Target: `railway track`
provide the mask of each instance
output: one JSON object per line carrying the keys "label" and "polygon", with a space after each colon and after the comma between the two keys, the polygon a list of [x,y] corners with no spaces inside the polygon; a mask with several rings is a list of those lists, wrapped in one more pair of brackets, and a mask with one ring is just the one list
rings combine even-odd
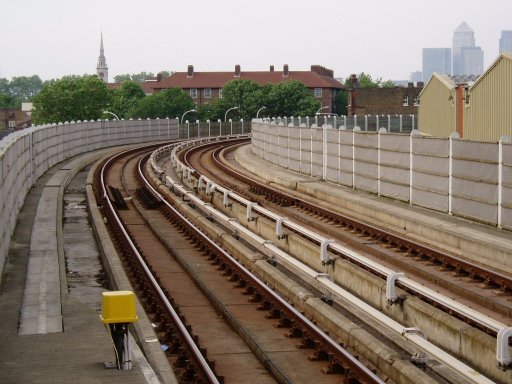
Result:
{"label": "railway track", "polygon": [[[209,159],[204,150],[199,151],[195,148],[180,152],[180,155],[173,158],[173,162],[177,163],[177,169],[182,175],[183,180],[191,181],[191,175],[196,178],[196,190],[204,189],[208,194],[214,192],[219,192],[224,194],[224,205],[228,204],[232,200],[245,205],[247,208],[247,221],[251,220],[251,215],[267,216],[270,219],[276,221],[276,235],[278,232],[278,224],[281,224],[281,230],[286,226],[286,231],[293,231],[307,237],[309,236],[311,241],[315,241],[321,244],[325,237],[312,234],[307,230],[296,226],[285,219],[278,223],[280,218],[285,217],[266,212],[267,210],[254,204],[255,200],[267,206],[287,207],[304,206],[302,202],[297,203],[297,197],[286,193],[283,198],[282,190],[278,192],[277,197],[273,195],[268,186],[264,185],[265,188],[260,188],[258,182],[256,187],[251,183],[240,183],[231,179],[219,176],[226,172],[224,168],[221,172],[219,169],[212,166],[212,160]],[[441,307],[451,314],[466,321],[466,322],[483,330],[488,334],[493,335],[509,329],[506,324],[495,320],[486,315],[482,315],[479,311],[473,310],[467,306],[456,304],[454,307],[452,299],[444,299],[436,292],[429,291],[423,287],[410,279],[394,274],[392,282],[408,291],[414,293],[421,298],[434,304],[435,307]],[[344,247],[339,247],[335,244],[326,243],[325,248],[329,247],[331,252],[340,257],[348,259],[366,269],[384,277],[389,277],[392,270],[368,261],[365,257],[361,258],[356,254],[354,255]],[[360,238],[362,233],[365,236],[374,236],[367,231],[358,227],[351,222],[350,226],[340,223],[339,219],[332,219],[332,216],[327,217],[319,212],[316,208],[310,209],[306,209],[302,208],[301,213],[296,216],[304,215],[304,211],[308,211],[315,212],[315,215],[321,217],[318,221],[324,223],[319,225],[330,235],[333,231],[333,224],[335,225],[334,232],[339,231],[339,228],[345,226],[351,228],[352,232],[356,233],[356,237]],[[469,274],[465,276],[465,281],[474,288],[479,289],[486,293],[481,296],[485,296],[496,296],[493,291],[488,289],[491,286],[496,289],[496,284],[490,284],[488,279],[475,278],[475,275]],[[506,302],[508,297],[505,297],[505,311],[500,306],[500,302],[488,305],[491,309],[483,312],[492,313],[496,314],[507,321],[511,321],[508,315],[510,313]],[[384,248],[382,244],[386,245],[386,249],[391,243],[399,246],[395,248],[401,253],[405,252],[401,240],[395,240],[391,241],[386,237],[385,241],[379,241],[378,248]],[[425,258],[421,256],[425,252],[413,251],[409,252],[409,259],[413,258],[419,261],[424,260],[420,265],[420,269],[425,269]],[[435,269],[445,269],[453,274],[453,270],[444,264],[430,262]],[[508,290],[509,282],[504,281],[508,276],[499,276],[502,280],[501,287],[506,287],[502,293],[508,294]],[[501,340],[502,344],[500,348],[500,340],[498,340],[497,353],[496,355],[499,360],[499,351],[503,352],[504,348],[503,344],[507,343],[507,338]],[[237,198],[230,192],[234,190],[252,200]],[[261,191],[263,190],[266,198],[262,199],[261,195],[252,195],[251,191]],[[195,160],[190,160],[191,156],[193,152],[200,153]],[[219,159],[219,154],[221,150],[217,148],[213,157]],[[247,178],[236,171],[236,176],[238,179]],[[373,254],[377,251],[371,246],[369,254]],[[464,301],[471,303],[469,305],[474,305],[471,300],[461,299],[462,304]],[[443,283],[437,282],[438,277],[434,277],[437,285],[442,286]],[[387,299],[393,300],[401,298],[392,296]],[[461,277],[457,275],[461,269],[456,270],[456,277]],[[183,164],[179,164],[179,159],[183,159]],[[487,270],[489,276],[494,272]],[[225,185],[225,188],[221,187],[221,183]],[[233,174],[233,169],[228,172]],[[422,246],[422,244],[416,244],[416,246]],[[312,218],[308,218],[309,223]],[[398,258],[395,253],[394,258]],[[443,308],[445,302],[447,306]],[[497,311],[493,307],[499,308]],[[380,236],[375,238],[382,239]],[[482,284],[473,284],[477,282]],[[477,297],[482,294],[476,294]],[[503,298],[503,296],[496,297]]]}
{"label": "railway track", "polygon": [[[311,199],[275,188],[261,181],[243,174],[241,170],[234,168],[233,162],[226,159],[232,148],[225,148],[214,143],[204,146],[193,147],[179,155],[183,162],[198,172],[233,190],[239,192],[248,199],[272,210],[287,218],[291,218],[305,226],[339,242],[392,269],[398,269],[407,273],[408,277],[436,290],[443,288],[445,293],[451,300],[446,303],[424,293],[422,288],[397,275],[395,285],[411,294],[415,295],[495,337],[501,328],[512,325],[512,277],[491,269],[470,262],[424,243],[416,242],[385,229],[361,221],[321,205]],[[331,249],[336,256],[350,260],[365,269],[382,278],[389,277],[382,270],[349,257],[336,249]],[[453,305],[452,300],[475,309],[475,313],[469,314]],[[284,222],[282,226],[293,231],[293,227]],[[499,320],[494,323],[490,318]],[[315,240],[319,245],[321,240]]]}
{"label": "railway track", "polygon": [[166,347],[168,357],[174,364],[183,382],[310,382],[383,383],[379,377],[282,298],[188,220],[177,208],[151,187],[143,173],[144,155],[134,151],[129,151],[105,162],[98,180],[96,190],[119,251],[132,279],[136,291],[155,325],[161,344]]}

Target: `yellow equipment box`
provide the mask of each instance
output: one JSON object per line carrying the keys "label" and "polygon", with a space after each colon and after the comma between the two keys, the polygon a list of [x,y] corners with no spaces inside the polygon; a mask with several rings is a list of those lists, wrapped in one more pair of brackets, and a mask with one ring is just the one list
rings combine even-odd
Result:
{"label": "yellow equipment box", "polygon": [[136,313],[135,300],[135,296],[133,292],[129,291],[111,291],[102,293],[102,313],[100,317],[103,323],[123,323],[134,322],[138,320]]}

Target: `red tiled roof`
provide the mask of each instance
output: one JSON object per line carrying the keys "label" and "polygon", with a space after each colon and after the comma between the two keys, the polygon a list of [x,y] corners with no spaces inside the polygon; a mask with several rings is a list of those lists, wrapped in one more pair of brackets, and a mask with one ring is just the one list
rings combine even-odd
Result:
{"label": "red tiled roof", "polygon": [[297,80],[301,82],[308,88],[329,88],[344,89],[343,85],[332,77],[322,76],[313,71],[290,71],[288,76],[283,76],[283,71],[257,71],[247,72],[241,71],[240,76],[235,78],[234,72],[194,72],[192,77],[188,77],[186,72],[175,72],[169,77],[159,82],[151,84],[154,89],[165,89],[175,87],[183,89],[198,88],[198,89],[207,88],[222,88],[228,81],[240,79],[245,80],[251,80],[260,85],[270,83],[275,84],[283,81],[292,80]]}
{"label": "red tiled roof", "polygon": [[[141,87],[145,94],[150,94],[154,93],[154,87],[157,83],[156,81],[150,80],[152,81],[147,81],[140,83],[138,83]],[[108,89],[116,89],[120,87],[121,87],[122,83],[108,83],[107,85]]]}

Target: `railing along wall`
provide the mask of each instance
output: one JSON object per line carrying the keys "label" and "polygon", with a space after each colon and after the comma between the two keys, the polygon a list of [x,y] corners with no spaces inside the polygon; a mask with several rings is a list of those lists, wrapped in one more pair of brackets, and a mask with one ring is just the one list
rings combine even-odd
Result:
{"label": "railing along wall", "polygon": [[415,205],[507,229],[512,229],[512,144],[508,138],[496,143],[466,141],[457,139],[455,135],[448,139],[421,136],[416,129],[409,134],[389,132],[383,127],[376,132],[362,131],[358,126],[350,130],[343,126],[334,129],[330,124],[319,127],[315,124],[308,126],[305,120],[299,125],[276,120],[271,121],[258,119],[252,121],[252,152],[273,163],[297,172],[359,190],[403,201]]}
{"label": "railing along wall", "polygon": [[18,214],[31,187],[36,183],[37,179],[53,166],[76,155],[104,148],[155,141],[193,138],[205,136],[215,136],[246,133],[250,133],[250,125],[242,121],[179,123],[179,119],[105,120],[63,123],[49,125],[37,126],[12,133],[0,140],[0,271],[2,270],[9,250],[10,240],[16,224]]}
{"label": "railing along wall", "polygon": [[342,126],[351,131],[355,126],[364,131],[376,131],[383,126],[389,132],[398,132],[403,133],[410,132],[418,128],[417,120],[415,115],[369,115],[339,116],[328,113],[324,113],[311,117],[274,117],[270,120],[277,124],[283,123],[286,127],[290,124],[299,126],[304,123],[306,126],[317,125],[315,126],[331,125],[336,128]]}

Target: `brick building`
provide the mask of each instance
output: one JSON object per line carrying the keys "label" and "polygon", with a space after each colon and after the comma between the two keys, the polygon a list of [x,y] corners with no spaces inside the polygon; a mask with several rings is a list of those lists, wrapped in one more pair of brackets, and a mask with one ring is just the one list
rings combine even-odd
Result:
{"label": "brick building", "polygon": [[222,98],[222,89],[225,84],[232,80],[251,80],[260,85],[264,85],[269,83],[274,84],[289,80],[296,80],[301,82],[310,90],[311,94],[321,102],[322,107],[329,107],[324,109],[324,112],[334,112],[334,100],[339,91],[345,87],[335,79],[333,71],[324,67],[317,65],[312,65],[310,71],[290,71],[288,65],[284,65],[282,71],[275,71],[274,66],[270,66],[269,71],[242,71],[240,65],[236,65],[233,72],[196,72],[193,66],[189,64],[187,72],[175,72],[169,77],[165,79],[157,81],[151,86],[155,92],[170,88],[180,88],[185,92],[189,94],[197,105],[207,104],[218,98]]}
{"label": "brick building", "polygon": [[20,109],[10,108],[0,109],[0,129],[8,129],[6,128],[16,129],[19,122],[27,120],[27,114]]}
{"label": "brick building", "polygon": [[348,115],[352,116],[356,115],[360,116],[365,115],[416,115],[419,104],[419,95],[423,88],[423,82],[418,82],[416,86],[411,81],[407,87],[379,88],[360,88],[358,82],[356,75],[351,75],[350,80],[350,87],[348,90]]}
{"label": "brick building", "polygon": [[421,105],[418,118],[422,133],[438,137],[449,137],[453,132],[457,132],[460,138],[477,141],[497,142],[504,136],[512,137],[512,54],[504,52],[495,60],[481,76],[448,76],[435,73],[425,87],[421,94]]}

